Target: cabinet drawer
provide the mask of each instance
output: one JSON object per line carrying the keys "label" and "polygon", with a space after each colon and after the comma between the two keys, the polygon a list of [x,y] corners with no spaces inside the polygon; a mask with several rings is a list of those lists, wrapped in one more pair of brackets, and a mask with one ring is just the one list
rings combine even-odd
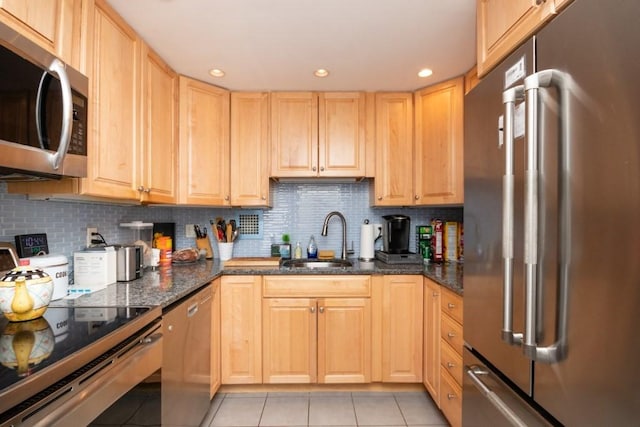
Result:
{"label": "cabinet drawer", "polygon": [[443,315],[441,318],[441,336],[444,342],[448,343],[457,353],[461,355],[463,347],[463,341],[462,326],[447,315]]}
{"label": "cabinet drawer", "polygon": [[448,373],[447,371],[441,369],[440,394],[440,408],[452,427],[461,426],[462,412],[462,389]]}
{"label": "cabinet drawer", "polygon": [[463,323],[463,302],[462,298],[458,295],[451,292],[443,288],[442,292],[441,305],[442,312],[446,313],[454,319],[461,324]]}
{"label": "cabinet drawer", "polygon": [[263,283],[263,297],[341,297],[345,296],[364,297],[369,297],[371,293],[370,276],[364,276],[340,275],[332,276],[295,276],[264,276]]}
{"label": "cabinet drawer", "polygon": [[462,359],[461,355],[456,352],[451,346],[445,343],[442,343],[441,348],[441,361],[442,369],[445,369],[454,378],[458,385],[462,385],[463,377]]}

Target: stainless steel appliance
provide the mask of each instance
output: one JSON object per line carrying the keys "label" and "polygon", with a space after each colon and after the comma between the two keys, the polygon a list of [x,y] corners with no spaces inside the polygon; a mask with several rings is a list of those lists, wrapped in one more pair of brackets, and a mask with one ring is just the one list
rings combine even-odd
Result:
{"label": "stainless steel appliance", "polygon": [[463,426],[559,424],[573,426],[633,425],[640,419],[640,369],[637,359],[640,348],[636,322],[640,296],[638,261],[640,230],[636,225],[640,203],[640,61],[635,53],[640,45],[640,3],[634,0],[612,2],[577,0],[487,76],[465,98],[465,255],[464,300],[465,378],[463,394]]}
{"label": "stainless steel appliance", "polygon": [[400,254],[407,253],[409,249],[410,223],[411,222],[410,217],[403,215],[383,215],[384,222],[382,235],[383,239],[383,251],[392,254]]}
{"label": "stainless steel appliance", "polygon": [[142,277],[144,271],[143,268],[143,250],[142,246],[134,245],[115,245],[116,253],[116,275],[117,281],[130,281]]}
{"label": "stainless steel appliance", "polygon": [[[163,351],[161,309],[145,307],[109,308],[110,315],[106,320],[102,315],[105,308],[49,307],[45,316],[28,322],[7,322],[5,318],[0,319],[0,326],[2,347],[0,371],[0,425],[43,426],[54,426],[87,425],[98,415],[129,390],[161,367]],[[54,339],[54,331],[62,326],[64,330],[64,339]],[[64,325],[48,325],[49,319],[63,319]],[[32,345],[31,352],[25,352],[25,345]]]}
{"label": "stainless steel appliance", "polygon": [[64,176],[85,177],[87,173],[87,135],[88,79],[84,76],[36,44],[28,40],[6,25],[0,22],[0,110],[0,180],[33,180],[47,178],[60,178]]}

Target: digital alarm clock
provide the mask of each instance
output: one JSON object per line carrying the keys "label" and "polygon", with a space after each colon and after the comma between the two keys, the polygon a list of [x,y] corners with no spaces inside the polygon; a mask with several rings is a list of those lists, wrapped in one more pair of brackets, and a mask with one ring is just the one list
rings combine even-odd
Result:
{"label": "digital alarm clock", "polygon": [[35,256],[41,253],[48,254],[49,251],[46,233],[40,233],[38,234],[33,234],[15,235],[15,243],[19,258]]}

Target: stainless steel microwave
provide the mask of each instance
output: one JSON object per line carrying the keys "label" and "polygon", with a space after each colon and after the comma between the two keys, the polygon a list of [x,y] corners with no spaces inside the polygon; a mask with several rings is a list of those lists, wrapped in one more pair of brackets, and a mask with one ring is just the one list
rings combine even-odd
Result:
{"label": "stainless steel microwave", "polygon": [[0,180],[21,180],[58,179],[64,177],[87,177],[87,130],[88,78],[53,55],[0,22]]}

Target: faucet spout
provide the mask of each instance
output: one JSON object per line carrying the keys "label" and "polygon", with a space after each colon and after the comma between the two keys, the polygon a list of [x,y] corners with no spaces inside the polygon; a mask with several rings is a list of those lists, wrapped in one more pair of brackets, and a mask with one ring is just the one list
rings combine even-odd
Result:
{"label": "faucet spout", "polygon": [[321,236],[327,236],[328,230],[328,223],[330,219],[334,216],[338,216],[341,220],[342,224],[342,248],[341,259],[347,260],[347,246],[346,239],[347,229],[346,220],[342,213],[336,211],[332,211],[325,217],[322,229]]}

